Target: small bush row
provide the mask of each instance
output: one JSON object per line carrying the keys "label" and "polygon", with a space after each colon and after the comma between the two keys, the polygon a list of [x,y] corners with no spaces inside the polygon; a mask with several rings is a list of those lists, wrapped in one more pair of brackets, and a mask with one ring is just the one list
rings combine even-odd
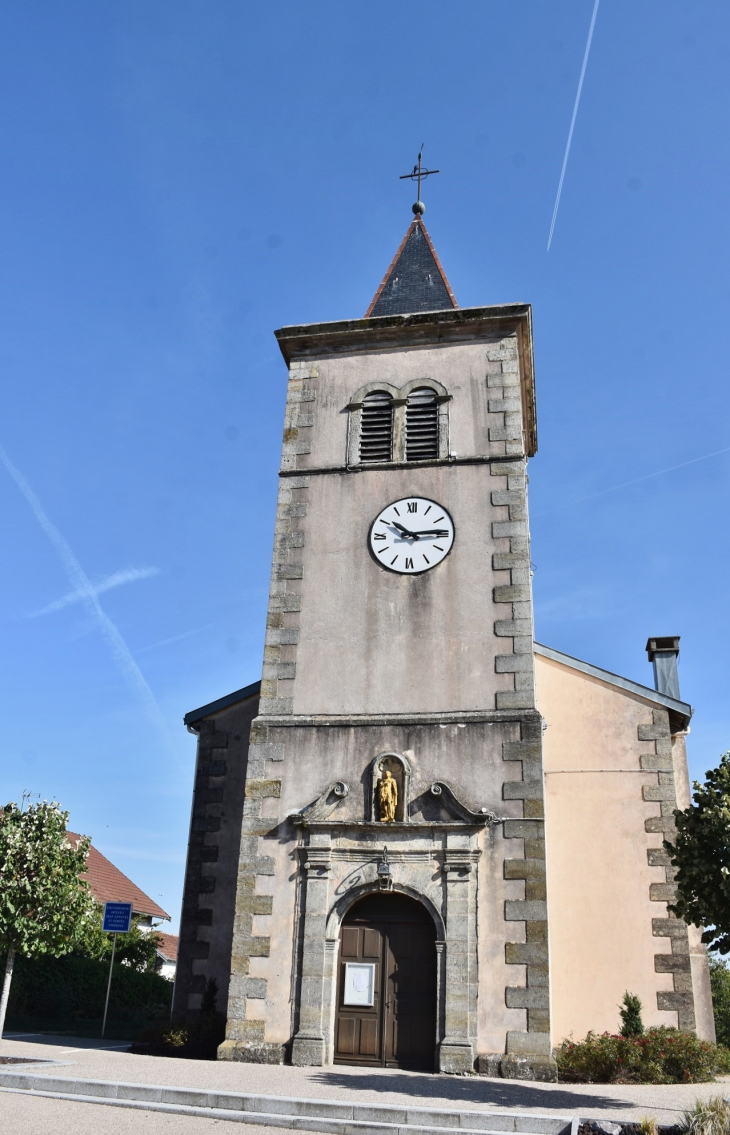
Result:
{"label": "small bush row", "polygon": [[[54,958],[46,955],[35,959],[17,957],[7,1016],[15,1018],[101,1019],[103,1013],[109,972],[109,963],[71,955]],[[129,965],[114,965],[109,1010],[110,1018],[117,1020],[169,1020],[173,984],[155,973],[135,971]]]}
{"label": "small bush row", "polygon": [[730,1051],[720,1046],[700,1039],[694,1034],[662,1026],[649,1028],[638,1035],[597,1034],[590,1032],[580,1043],[567,1038],[555,1051],[559,1077],[562,1082],[587,1083],[641,1083],[664,1084],[697,1083],[713,1080],[716,1074],[730,1071]]}

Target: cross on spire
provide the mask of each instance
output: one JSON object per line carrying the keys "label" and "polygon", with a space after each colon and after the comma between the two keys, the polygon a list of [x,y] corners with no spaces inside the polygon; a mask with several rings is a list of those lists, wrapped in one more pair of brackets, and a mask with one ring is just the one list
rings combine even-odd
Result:
{"label": "cross on spire", "polygon": [[431,170],[422,167],[422,152],[425,144],[422,144],[417,163],[413,168],[412,172],[406,175],[400,175],[400,180],[409,179],[418,183],[417,202],[412,206],[412,210],[415,216],[422,215],[425,211],[425,206],[421,200],[421,181],[432,175],[441,172],[437,169]]}

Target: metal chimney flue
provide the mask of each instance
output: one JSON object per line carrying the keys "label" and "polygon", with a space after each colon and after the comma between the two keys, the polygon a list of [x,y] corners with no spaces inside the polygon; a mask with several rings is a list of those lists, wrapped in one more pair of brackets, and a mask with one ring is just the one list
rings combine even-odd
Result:
{"label": "metal chimney flue", "polygon": [[646,646],[649,661],[653,663],[655,689],[660,693],[678,700],[680,696],[677,659],[678,661],[680,636],[648,638]]}

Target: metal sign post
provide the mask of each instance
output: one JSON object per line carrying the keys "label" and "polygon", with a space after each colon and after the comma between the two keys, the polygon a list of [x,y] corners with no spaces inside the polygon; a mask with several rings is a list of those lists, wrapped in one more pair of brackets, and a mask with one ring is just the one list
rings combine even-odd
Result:
{"label": "metal sign post", "polygon": [[128,933],[130,929],[132,916],[132,903],[126,902],[105,902],[102,929],[105,933],[113,933],[113,944],[101,1034],[103,1038],[105,1033],[113,970],[117,938],[117,933]]}

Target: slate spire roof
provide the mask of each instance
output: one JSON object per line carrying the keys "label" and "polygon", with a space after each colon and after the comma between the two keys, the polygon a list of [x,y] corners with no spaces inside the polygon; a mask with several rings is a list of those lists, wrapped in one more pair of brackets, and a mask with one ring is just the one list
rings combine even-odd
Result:
{"label": "slate spire roof", "polygon": [[421,216],[417,216],[410,225],[400,246],[387,272],[366,313],[366,317],[402,314],[452,309],[458,306]]}

